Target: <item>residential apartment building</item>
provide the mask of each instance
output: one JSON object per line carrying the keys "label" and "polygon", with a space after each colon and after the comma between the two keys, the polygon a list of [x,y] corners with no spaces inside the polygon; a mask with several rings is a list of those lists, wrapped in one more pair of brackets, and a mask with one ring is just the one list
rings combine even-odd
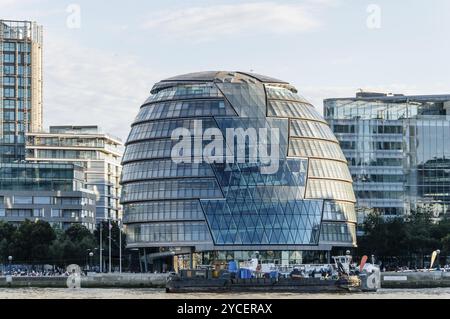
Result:
{"label": "residential apartment building", "polygon": [[96,215],[97,221],[104,219],[121,219],[122,209],[119,202],[120,196],[120,183],[122,150],[123,145],[120,139],[104,133],[96,126],[51,126],[49,132],[27,133],[26,154],[26,160],[31,162],[40,163],[74,163],[84,168],[84,179],[85,187],[95,193],[97,197],[96,202]]}
{"label": "residential apartment building", "polygon": [[15,224],[19,224],[27,219],[32,220],[42,219],[61,229],[66,229],[74,224],[82,224],[92,231],[95,229],[95,193],[83,188],[83,168],[73,164],[62,164],[48,163],[44,164],[20,163],[1,163],[0,168],[0,220]]}

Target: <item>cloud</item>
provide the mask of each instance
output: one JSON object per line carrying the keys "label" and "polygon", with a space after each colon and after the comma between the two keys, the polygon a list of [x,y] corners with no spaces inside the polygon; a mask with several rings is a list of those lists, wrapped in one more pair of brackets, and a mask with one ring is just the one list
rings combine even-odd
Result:
{"label": "cloud", "polygon": [[57,5],[50,8],[48,7],[50,4],[50,0],[0,0],[0,11],[2,15],[0,18],[8,20],[19,20],[38,21],[44,18],[65,14],[65,8],[66,8],[64,4]]}
{"label": "cloud", "polygon": [[45,125],[99,125],[104,131],[124,139],[127,137],[131,123],[138,111],[141,104],[147,97],[154,82],[162,78],[157,73],[140,64],[137,58],[127,55],[118,55],[102,50],[81,46],[61,38],[48,36],[45,48],[44,71],[44,113]]}
{"label": "cloud", "polygon": [[[160,79],[157,72],[143,66],[136,57],[128,55],[116,55],[104,49],[92,48],[81,45],[65,32],[60,30],[50,30],[45,27],[44,43],[44,125],[99,125],[104,131],[126,140],[130,128],[130,124],[137,113],[140,105],[146,98],[154,82]],[[66,5],[57,5],[47,9],[41,6],[49,4],[49,0],[0,0],[0,11],[4,14],[3,18],[36,20],[53,15],[61,17],[64,23]]]}
{"label": "cloud", "polygon": [[273,2],[252,2],[236,4],[225,4],[200,7],[191,7],[160,11],[151,14],[143,25],[143,28],[158,31],[154,34],[168,34],[177,38],[184,38],[195,39],[199,41],[212,39],[222,36],[229,36],[263,34],[292,34],[309,31],[320,27],[321,23],[313,13],[314,9],[317,5],[322,6],[329,4],[329,0],[323,0],[316,4],[308,1],[302,4],[284,4]]}
{"label": "cloud", "polygon": [[[25,9],[31,7],[29,6],[34,6],[43,4],[47,2],[49,0],[1,0],[0,3],[0,9]],[[1,17],[4,18],[6,17]]]}
{"label": "cloud", "polygon": [[19,1],[17,0],[2,0],[0,3],[0,8],[2,9],[17,5],[18,3],[19,5]]}

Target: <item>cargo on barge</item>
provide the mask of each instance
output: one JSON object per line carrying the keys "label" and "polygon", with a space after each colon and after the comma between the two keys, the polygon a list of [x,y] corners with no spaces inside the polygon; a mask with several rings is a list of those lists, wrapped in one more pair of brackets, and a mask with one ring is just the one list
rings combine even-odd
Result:
{"label": "cargo on barge", "polygon": [[213,271],[205,269],[189,270],[182,271],[178,274],[172,274],[169,278],[166,287],[166,292],[171,293],[195,293],[246,292],[279,292],[302,293],[359,292],[376,292],[380,287],[380,272],[379,268],[371,264],[360,265],[360,267],[352,268],[349,263],[351,260],[348,255],[347,256],[334,257],[335,261],[332,274],[326,273],[310,276],[306,276],[296,269],[288,275],[283,275],[275,271],[264,274],[258,273],[249,269],[245,269]]}

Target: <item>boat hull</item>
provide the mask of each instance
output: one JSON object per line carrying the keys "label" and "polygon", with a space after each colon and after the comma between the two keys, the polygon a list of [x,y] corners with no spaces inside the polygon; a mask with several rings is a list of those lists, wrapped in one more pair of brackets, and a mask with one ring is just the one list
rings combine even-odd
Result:
{"label": "boat hull", "polygon": [[315,278],[293,279],[278,279],[280,280],[261,278],[253,279],[185,279],[171,280],[167,283],[166,290],[169,293],[205,293],[238,292],[265,292],[263,293],[274,292],[301,293],[337,293],[350,292],[352,289],[341,282],[336,280],[323,280]]}

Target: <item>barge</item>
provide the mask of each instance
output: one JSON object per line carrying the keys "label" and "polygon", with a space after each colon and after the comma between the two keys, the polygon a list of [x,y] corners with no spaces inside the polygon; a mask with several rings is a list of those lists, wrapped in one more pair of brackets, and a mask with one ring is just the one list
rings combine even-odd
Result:
{"label": "barge", "polygon": [[351,256],[346,256],[334,257],[336,265],[326,265],[330,271],[313,272],[307,276],[297,268],[288,274],[283,274],[277,271],[272,271],[268,273],[263,273],[248,268],[214,271],[205,269],[187,270],[169,276],[166,288],[166,293],[205,293],[238,292],[269,292],[308,293],[328,293],[333,292],[337,293],[350,292],[376,292],[380,287],[380,271],[377,266],[370,264],[362,264],[358,267],[350,267]]}

